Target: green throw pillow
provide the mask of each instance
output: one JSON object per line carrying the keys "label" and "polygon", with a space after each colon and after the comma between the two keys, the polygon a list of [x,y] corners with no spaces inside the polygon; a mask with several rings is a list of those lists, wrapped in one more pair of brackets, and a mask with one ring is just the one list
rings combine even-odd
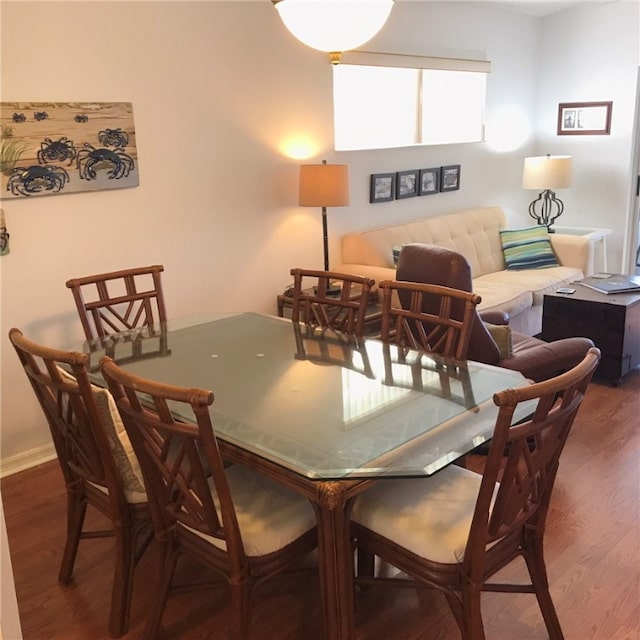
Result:
{"label": "green throw pillow", "polygon": [[393,267],[397,267],[398,262],[400,254],[402,247],[394,246],[392,249],[392,255]]}
{"label": "green throw pillow", "polygon": [[501,361],[502,360],[512,356],[512,339],[511,330],[508,325],[496,325],[485,322],[485,326],[498,346]]}
{"label": "green throw pillow", "polygon": [[551,245],[547,228],[543,226],[536,226],[517,230],[501,230],[500,234],[504,257],[507,269],[512,270],[534,269],[555,266],[559,266],[558,262]]}

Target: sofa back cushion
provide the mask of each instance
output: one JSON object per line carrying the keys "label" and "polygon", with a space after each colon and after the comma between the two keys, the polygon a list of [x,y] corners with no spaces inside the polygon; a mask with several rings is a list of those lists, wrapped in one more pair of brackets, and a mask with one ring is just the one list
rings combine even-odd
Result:
{"label": "sofa back cushion", "polygon": [[506,227],[506,216],[500,207],[485,207],[461,211],[450,215],[429,217],[402,224],[378,228],[356,233],[345,234],[342,241],[342,262],[346,264],[362,264],[371,266],[394,267],[393,258],[395,250],[406,244],[421,243],[441,246],[460,253],[466,258],[471,267],[473,277],[504,270],[505,266],[499,231]]}

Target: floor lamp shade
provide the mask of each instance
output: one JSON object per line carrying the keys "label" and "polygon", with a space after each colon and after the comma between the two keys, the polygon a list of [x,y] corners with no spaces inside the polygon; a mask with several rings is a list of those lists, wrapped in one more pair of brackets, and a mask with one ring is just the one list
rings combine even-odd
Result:
{"label": "floor lamp shade", "polygon": [[324,269],[329,271],[327,219],[326,212],[326,207],[346,206],[350,204],[349,180],[349,165],[341,164],[323,164],[301,165],[300,169],[299,190],[299,206],[322,207],[324,261]]}
{"label": "floor lamp shade", "polygon": [[550,227],[553,223],[562,213],[564,209],[564,205],[560,199],[556,197],[554,190],[571,187],[572,174],[572,156],[556,156],[546,155],[548,156],[531,157],[525,158],[524,163],[522,183],[523,188],[541,190],[538,198],[529,205],[529,215],[536,220],[538,224]]}
{"label": "floor lamp shade", "polygon": [[346,206],[350,204],[349,181],[349,165],[339,164],[333,165],[322,163],[324,164],[304,165],[300,166],[299,197],[299,206],[318,206],[322,207],[337,206]]}

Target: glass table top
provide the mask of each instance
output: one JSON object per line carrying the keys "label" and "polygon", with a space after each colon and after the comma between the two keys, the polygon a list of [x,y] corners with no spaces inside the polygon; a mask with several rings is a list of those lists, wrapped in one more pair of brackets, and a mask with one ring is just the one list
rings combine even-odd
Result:
{"label": "glass table top", "polygon": [[[90,354],[93,383],[104,385],[98,366],[105,353],[133,374],[175,385],[213,390],[214,402],[210,409],[217,437],[308,477],[316,480],[393,476],[423,476],[432,474],[491,437],[497,410],[491,399],[496,391],[528,384],[520,373],[474,362],[457,362],[384,344],[375,340],[357,340],[330,333],[322,334],[280,318],[252,313],[174,321],[157,330],[146,328],[83,345],[82,350]],[[183,407],[173,407],[179,417],[192,420]]]}

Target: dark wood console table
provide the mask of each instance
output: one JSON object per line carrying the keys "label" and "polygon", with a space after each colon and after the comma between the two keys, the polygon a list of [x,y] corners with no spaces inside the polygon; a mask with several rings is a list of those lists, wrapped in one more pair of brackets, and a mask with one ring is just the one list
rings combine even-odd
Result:
{"label": "dark wood console table", "polygon": [[591,338],[602,353],[602,359],[594,376],[611,381],[615,385],[620,383],[623,376],[640,364],[640,294],[603,294],[574,282],[571,286],[576,289],[574,294],[549,293],[544,296],[542,327],[542,338],[546,341],[579,336]]}

